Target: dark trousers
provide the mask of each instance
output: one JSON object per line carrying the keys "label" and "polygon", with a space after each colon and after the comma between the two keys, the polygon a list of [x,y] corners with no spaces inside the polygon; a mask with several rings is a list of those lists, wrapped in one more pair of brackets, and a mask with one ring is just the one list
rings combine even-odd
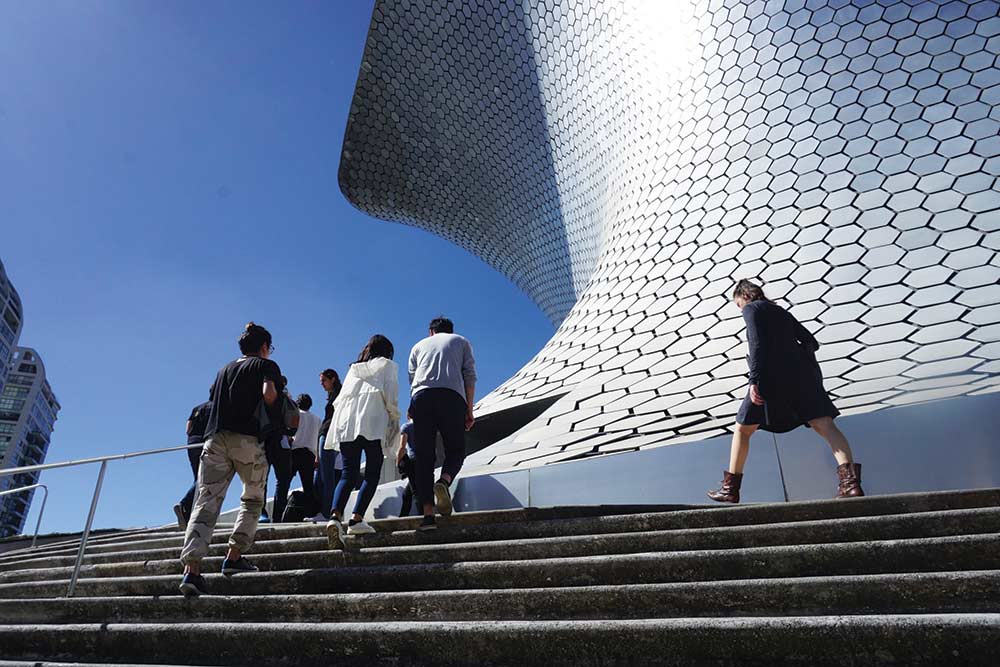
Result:
{"label": "dark trousers", "polygon": [[366,466],[363,482],[353,512],[363,517],[376,491],[381,474],[381,468],[384,460],[380,440],[368,440],[360,436],[357,440],[340,443],[340,451],[344,459],[343,475],[337,485],[333,500],[333,509],[342,516],[346,507],[349,497],[355,486],[355,482],[360,475],[361,458],[363,453],[365,458]]}
{"label": "dark trousers", "polygon": [[336,459],[339,454],[336,450],[323,448],[324,440],[321,436],[320,443],[320,465],[316,471],[315,484],[315,493],[321,512],[326,518],[330,518],[332,507],[333,495],[342,475],[342,470],[335,470]]}
{"label": "dark trousers", "polygon": [[305,448],[293,448],[291,451],[291,461],[293,478],[296,473],[301,483],[303,492],[310,498],[314,498],[313,476],[315,467],[315,457],[311,449]]}
{"label": "dark trousers", "polygon": [[[291,451],[281,448],[279,443],[277,446],[272,447],[268,455],[269,462],[275,473],[276,481],[276,486],[271,516],[272,523],[281,522],[285,507],[287,503],[291,481],[294,476]],[[266,486],[265,488],[265,500],[266,498]]]}
{"label": "dark trousers", "polygon": [[400,512],[399,516],[404,517],[409,516],[412,508],[415,495],[414,485],[415,465],[413,460],[405,455],[400,466],[400,471],[406,476],[407,482],[403,492]]}
{"label": "dark trousers", "polygon": [[416,456],[414,487],[418,501],[422,504],[434,503],[433,493],[434,473],[436,462],[436,439],[438,432],[442,436],[444,451],[442,473],[447,473],[453,479],[461,469],[465,456],[465,416],[468,408],[463,397],[453,390],[445,388],[423,389],[412,398],[410,409],[414,424],[413,446]]}
{"label": "dark trousers", "polygon": [[192,509],[194,498],[197,491],[197,479],[201,453],[203,448],[189,448],[187,453],[192,470],[195,482],[188,490],[180,502],[183,512],[186,517],[190,517]]}

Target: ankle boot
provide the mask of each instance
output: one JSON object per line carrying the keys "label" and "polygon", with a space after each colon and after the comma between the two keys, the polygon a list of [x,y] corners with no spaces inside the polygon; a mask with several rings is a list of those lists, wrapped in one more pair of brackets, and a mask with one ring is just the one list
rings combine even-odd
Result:
{"label": "ankle boot", "polygon": [[839,482],[838,489],[837,498],[854,497],[865,496],[861,486],[861,465],[856,463],[847,463],[838,466],[837,470]]}
{"label": "ankle boot", "polygon": [[740,491],[743,475],[741,474],[735,474],[728,471],[724,471],[724,476],[719,489],[707,492],[708,497],[717,502],[736,503],[740,503]]}

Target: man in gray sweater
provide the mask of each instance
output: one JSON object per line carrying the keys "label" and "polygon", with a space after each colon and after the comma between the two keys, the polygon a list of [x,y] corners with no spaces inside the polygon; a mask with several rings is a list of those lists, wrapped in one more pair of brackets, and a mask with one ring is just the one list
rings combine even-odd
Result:
{"label": "man in gray sweater", "polygon": [[[473,409],[476,377],[475,364],[471,346],[467,339],[454,333],[453,322],[440,316],[429,324],[429,336],[416,344],[411,350],[408,367],[411,387],[411,400],[410,409],[414,423],[413,446],[416,455],[414,487],[423,509],[424,518],[419,530],[434,530],[436,526],[434,517],[435,505],[442,515],[450,515],[452,511],[450,484],[461,469],[465,456],[465,433],[474,423]],[[444,458],[441,475],[437,482],[433,482],[438,432],[442,435]]]}

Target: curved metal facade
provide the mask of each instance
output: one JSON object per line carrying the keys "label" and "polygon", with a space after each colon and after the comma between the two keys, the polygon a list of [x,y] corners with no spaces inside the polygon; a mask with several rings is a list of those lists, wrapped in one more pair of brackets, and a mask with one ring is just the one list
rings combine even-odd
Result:
{"label": "curved metal facade", "polygon": [[351,113],[340,170],[340,187],[352,204],[375,216],[424,228],[460,244],[515,281],[559,327],[539,355],[479,404],[483,414],[561,395],[554,405],[519,432],[470,458],[468,468],[497,471],[709,438],[727,433],[746,386],[742,319],[726,297],[734,278],[755,277],[817,335],[828,389],[845,415],[1000,390],[1000,69],[1000,5],[994,0],[954,2],[753,0],[543,0],[533,1],[377,0]]}

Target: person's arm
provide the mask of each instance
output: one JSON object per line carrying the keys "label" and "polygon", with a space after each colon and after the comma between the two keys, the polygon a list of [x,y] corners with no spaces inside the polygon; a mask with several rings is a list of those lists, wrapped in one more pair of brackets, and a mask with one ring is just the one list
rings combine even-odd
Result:
{"label": "person's arm", "polygon": [[412,387],[417,367],[416,346],[414,346],[411,350],[408,361],[408,377],[410,386]]}
{"label": "person's arm", "polygon": [[276,363],[270,360],[261,360],[263,364],[264,381],[263,384],[263,398],[266,405],[270,407],[274,407],[279,396],[278,391],[276,387],[280,380],[281,376],[280,369]]}
{"label": "person's arm", "polygon": [[398,378],[399,366],[392,362],[385,365],[382,387],[384,402],[388,417],[387,431],[382,445],[384,453],[391,451],[391,443],[395,441],[399,433],[399,425],[400,413],[398,405],[399,383]]}
{"label": "person's arm", "polygon": [[751,400],[755,404],[760,405],[764,402],[759,390],[759,384],[762,371],[763,359],[763,349],[761,343],[760,314],[756,308],[748,305],[741,310],[746,324],[748,347],[748,353],[747,357],[749,370],[749,380]]}
{"label": "person's arm", "polygon": [[475,361],[471,344],[465,339],[465,349],[462,364],[462,373],[465,389],[467,408],[465,423],[466,430],[470,430],[474,424],[475,420],[473,412],[473,408],[475,399],[475,387],[477,376],[475,365]]}
{"label": "person's arm", "polygon": [[192,430],[193,424],[191,419],[188,419],[186,423],[186,435],[189,435],[188,436],[192,435]]}
{"label": "person's arm", "polygon": [[401,463],[405,455],[405,452],[408,439],[406,432],[400,432],[400,442],[396,457],[396,464],[398,467]]}

